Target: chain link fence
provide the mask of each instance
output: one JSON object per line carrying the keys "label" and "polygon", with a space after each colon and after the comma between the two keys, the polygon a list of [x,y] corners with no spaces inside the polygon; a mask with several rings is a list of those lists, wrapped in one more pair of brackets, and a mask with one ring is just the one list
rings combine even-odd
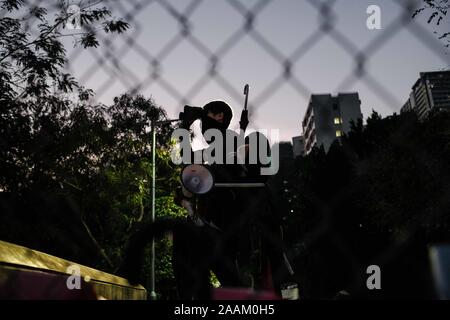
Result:
{"label": "chain link fence", "polygon": [[[214,94],[224,96],[237,105],[241,105],[243,101],[242,88],[246,81],[238,82],[230,78],[230,67],[234,64],[224,60],[236,57],[235,50],[246,41],[252,40],[252,53],[264,55],[264,61],[259,68],[270,65],[271,74],[262,88],[256,89],[249,102],[250,122],[254,127],[270,123],[259,110],[272,98],[285,92],[287,87],[299,101],[307,101],[314,92],[297,67],[308,54],[315,51],[322,41],[331,40],[351,63],[347,73],[333,90],[340,92],[352,90],[356,84],[363,83],[391,112],[398,112],[403,103],[387,84],[368,68],[372,58],[406,29],[424,47],[428,48],[430,55],[428,59],[448,64],[448,52],[440,41],[416,19],[412,19],[413,13],[423,5],[422,1],[392,1],[399,9],[399,14],[379,30],[370,42],[362,46],[346,33],[339,29],[339,5],[353,5],[348,0],[302,0],[300,5],[308,8],[308,12],[316,14],[319,18],[316,24],[310,26],[302,40],[288,39],[290,49],[282,50],[276,40],[258,29],[257,22],[264,19],[264,12],[281,3],[273,0],[248,1],[240,0],[222,0],[219,5],[226,6],[231,12],[233,25],[223,27],[228,31],[223,39],[215,38],[213,46],[197,35],[198,30],[195,13],[206,6],[206,0],[177,1],[157,0],[99,1],[99,6],[106,6],[116,15],[121,17],[132,26],[129,31],[120,35],[97,34],[100,44],[100,48],[85,50],[81,46],[70,48],[71,43],[77,36],[77,28],[68,33],[70,37],[64,40],[68,51],[68,62],[67,69],[78,76],[80,84],[94,89],[96,100],[108,99],[125,91],[133,93],[152,93],[155,87],[166,102],[176,106],[173,115],[199,97],[213,84]],[[292,261],[303,255],[303,250],[329,234],[331,219],[328,206],[321,205],[319,198],[315,208],[321,212],[321,222],[301,241],[287,248],[288,258]],[[178,81],[170,64],[174,64],[189,72],[192,54],[204,67],[191,76],[192,81]],[[360,261],[335,233],[331,239],[354,268],[364,274]],[[156,24],[143,24],[141,13],[157,9],[170,23],[159,28]],[[398,255],[406,240],[395,247],[390,247],[377,261],[389,261]],[[253,194],[248,200],[247,210],[253,211],[267,194]],[[157,29],[150,34],[159,33],[164,40],[156,45],[151,45],[152,39],[144,40],[150,26]],[[278,238],[263,230],[267,242],[285,248]],[[47,1],[28,1],[27,6],[48,6]],[[80,24],[80,32],[95,31],[95,26]],[[298,134],[302,134],[300,127],[302,113],[292,116],[298,118]],[[192,52],[188,54],[183,53],[183,43],[189,46]],[[284,171],[279,183],[289,178],[289,172]],[[66,9],[71,3],[65,3],[63,7],[55,5],[54,10]],[[220,12],[213,12],[209,23],[213,22]],[[354,283],[353,288],[359,288],[366,284]],[[33,33],[33,22],[30,21],[29,33]],[[336,201],[344,196],[337,192],[335,196]],[[361,12],[361,17],[368,18],[366,12]],[[153,98],[158,102],[159,97],[156,93]],[[240,70],[238,74],[245,74],[246,70]],[[234,232],[225,237],[236,236]],[[410,85],[416,79],[410,79]],[[357,28],[367,28],[362,25]]]}
{"label": "chain link fence", "polygon": [[[80,83],[86,83],[103,70],[109,78],[97,86],[96,92],[97,96],[102,96],[114,82],[120,82],[126,90],[141,92],[155,83],[180,106],[190,103],[211,81],[217,84],[220,90],[238,105],[242,104],[242,83],[236,83],[227,79],[227,71],[220,67],[222,61],[227,59],[227,55],[248,38],[255,43],[255,52],[267,55],[269,62],[277,65],[272,79],[268,79],[265,87],[258,90],[258,94],[250,99],[251,106],[255,106],[254,113],[258,110],[258,106],[263,105],[284,86],[290,86],[299,96],[307,100],[313,92],[295,67],[306,55],[328,37],[337,45],[339,50],[343,50],[353,62],[342,82],[337,85],[335,91],[341,92],[351,89],[353,84],[359,81],[363,82],[393,111],[398,111],[403,101],[399,101],[395,94],[384,83],[384,79],[379,79],[369,71],[367,67],[371,59],[402,31],[406,30],[433,53],[431,59],[438,59],[444,63],[448,62],[448,53],[440,42],[418,21],[411,18],[415,10],[423,4],[419,1],[393,1],[401,9],[398,16],[377,32],[377,36],[362,48],[336,26],[340,15],[334,9],[340,1],[304,1],[301,6],[310,7],[319,17],[318,22],[307,30],[308,36],[299,43],[294,39],[290,39],[295,45],[293,50],[284,50],[279,48],[274,40],[269,38],[255,26],[266,10],[271,10],[272,1],[255,1],[252,7],[238,1],[225,1],[240,18],[239,25],[230,26],[231,34],[225,34],[223,41],[216,40],[214,48],[196,36],[196,21],[192,16],[205,4],[202,0],[183,3],[185,9],[169,1],[132,1],[125,4],[118,1],[105,1],[105,5],[129,22],[132,28],[122,39],[120,46],[113,46],[114,37],[101,37],[101,41],[105,44],[103,52],[89,51],[90,59],[96,62],[80,75]],[[174,86],[171,82],[176,82],[172,73],[170,79],[164,74],[164,70],[174,59],[169,59],[180,47],[182,42],[187,42],[204,63],[204,70],[192,75],[193,81],[187,86],[182,88]],[[138,13],[157,9],[176,24],[178,32],[173,24],[167,32],[168,36],[153,52],[137,41],[146,31],[137,17]],[[138,75],[135,70],[130,70],[124,62],[131,51],[142,61],[141,69],[146,71]],[[77,60],[83,49],[79,48],[69,54],[69,64],[77,67]],[[166,30],[156,30],[165,35]],[[367,17],[363,11],[360,16]],[[367,28],[364,24],[358,28]]]}

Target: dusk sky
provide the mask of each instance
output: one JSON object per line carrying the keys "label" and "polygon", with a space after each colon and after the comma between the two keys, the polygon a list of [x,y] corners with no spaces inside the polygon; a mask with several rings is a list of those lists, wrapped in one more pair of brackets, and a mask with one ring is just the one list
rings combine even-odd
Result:
{"label": "dusk sky", "polygon": [[[155,70],[149,58],[158,56],[162,49],[180,33],[180,25],[161,1],[129,0],[125,1],[106,1],[105,5],[110,8],[115,16],[124,16],[126,12],[132,11],[131,27],[126,36],[115,36],[109,45],[102,44],[99,48],[82,51],[74,57],[75,50],[68,41],[68,53],[71,70],[83,85],[98,92],[97,99],[106,104],[112,104],[112,98],[141,84],[140,93],[147,97],[152,97],[156,103],[166,109],[170,117],[176,117],[183,107],[183,96],[189,105],[202,106],[209,101],[216,99],[227,100],[234,109],[235,119],[231,126],[237,129],[237,121],[243,106],[242,89],[247,82],[250,86],[250,128],[279,128],[281,140],[288,140],[302,133],[301,123],[311,93],[358,92],[362,103],[361,107],[365,118],[370,115],[372,108],[385,116],[400,110],[420,72],[442,70],[450,65],[450,53],[432,32],[450,29],[448,21],[444,22],[440,28],[425,23],[429,15],[422,15],[412,22],[420,27],[419,31],[414,28],[391,29],[390,25],[398,22],[403,11],[399,1],[389,0],[336,0],[332,6],[335,29],[351,43],[357,51],[365,50],[371,42],[390,33],[392,37],[378,46],[373,46],[368,53],[366,68],[368,77],[347,82],[356,65],[354,57],[331,36],[319,31],[322,21],[318,8],[309,1],[301,0],[279,0],[269,1],[256,16],[254,24],[257,33],[237,36],[235,44],[220,57],[217,66],[217,73],[233,87],[227,90],[217,78],[207,78],[200,90],[192,92],[192,88],[209,70],[210,62],[188,38],[175,39],[173,50],[160,61],[159,73],[163,82],[153,81],[151,75]],[[231,1],[219,0],[204,0],[194,7],[188,21],[193,37],[205,47],[207,52],[214,53],[244,25],[245,19],[236,7],[251,8],[260,1],[252,0]],[[292,82],[283,80],[283,65],[255,40],[260,35],[274,47],[282,59],[290,57],[307,39],[315,39],[309,49],[297,60],[293,62],[292,73],[296,80]],[[381,30],[370,30],[365,26],[368,15],[365,11],[369,5],[378,5],[381,9]],[[180,0],[165,1],[177,12],[182,13],[194,1]],[[366,79],[374,79],[388,91],[388,95],[380,94]],[[260,96],[273,83],[277,83],[272,94],[268,96]],[[420,30],[426,30],[426,39],[417,36]],[[143,3],[140,9],[133,11],[135,3]],[[127,37],[131,37],[136,45],[126,43]],[[104,66],[98,66],[101,58],[107,59]],[[298,90],[297,79],[306,90]],[[176,92],[161,84],[168,83]],[[141,54],[137,49],[149,54]]]}

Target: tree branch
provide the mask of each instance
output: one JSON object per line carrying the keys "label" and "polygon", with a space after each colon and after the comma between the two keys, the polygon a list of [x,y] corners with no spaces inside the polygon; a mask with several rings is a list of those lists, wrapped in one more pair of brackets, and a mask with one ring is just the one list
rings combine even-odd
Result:
{"label": "tree branch", "polygon": [[[66,16],[60,19],[60,21],[55,23],[52,28],[49,29],[44,35],[40,35],[34,40],[28,43],[13,50],[0,59],[0,62],[4,61],[7,58],[13,54],[18,51],[39,43],[48,39],[48,36],[58,28],[62,23],[66,21],[72,16],[76,14],[76,12],[69,14],[66,13]],[[103,0],[100,0],[96,2],[91,4],[90,4],[85,7],[80,8],[80,12],[84,10],[88,9],[103,2]],[[55,36],[58,37],[60,36]]]}

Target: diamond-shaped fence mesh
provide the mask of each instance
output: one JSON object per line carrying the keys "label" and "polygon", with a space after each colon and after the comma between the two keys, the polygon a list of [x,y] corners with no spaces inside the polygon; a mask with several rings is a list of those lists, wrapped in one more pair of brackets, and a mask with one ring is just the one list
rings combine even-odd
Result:
{"label": "diamond-shaped fence mesh", "polygon": [[[190,103],[213,82],[215,92],[227,97],[238,105],[242,104],[242,88],[247,79],[241,79],[236,83],[236,76],[231,74],[232,70],[248,66],[248,70],[240,70],[239,76],[256,71],[252,62],[252,53],[262,68],[271,70],[262,75],[265,79],[263,87],[254,89],[257,94],[251,97],[250,104],[255,112],[282,89],[288,86],[301,98],[307,100],[313,91],[308,84],[307,78],[309,74],[304,75],[296,67],[308,53],[317,54],[316,48],[322,41],[329,40],[333,42],[332,50],[344,51],[351,63],[341,82],[331,90],[339,92],[353,89],[354,82],[362,82],[375,93],[382,103],[393,111],[397,111],[402,102],[368,67],[372,58],[405,29],[424,46],[429,49],[432,59],[448,61],[447,52],[433,34],[410,16],[420,3],[416,1],[394,1],[399,13],[380,29],[371,41],[362,46],[339,29],[339,14],[334,10],[340,1],[303,1],[299,7],[308,14],[315,14],[320,18],[305,31],[299,23],[297,32],[286,32],[286,38],[296,33],[308,34],[303,39],[289,38],[290,47],[276,45],[280,42],[259,30],[258,22],[264,23],[264,13],[277,5],[270,1],[255,1],[250,5],[236,1],[224,1],[219,4],[210,4],[200,0],[180,4],[169,1],[133,1],[125,3],[114,1],[103,1],[115,14],[124,18],[133,27],[127,34],[118,36],[99,36],[104,46],[98,50],[91,50],[88,54],[92,56],[86,69],[77,64],[84,49],[78,48],[69,53],[69,65],[73,68],[79,68],[80,83],[95,84],[97,97],[101,98],[116,83],[121,83],[120,89],[143,92],[157,84],[161,94],[171,98],[168,102],[178,106]],[[218,6],[217,11],[224,10],[223,16],[231,20],[227,26],[218,12],[211,12],[209,20],[204,23],[205,13],[195,14],[207,5],[209,10],[214,11],[211,6]],[[181,72],[192,73],[180,77],[189,77],[189,82],[180,86],[176,78],[175,67]],[[219,35],[212,38],[205,38],[205,30],[209,27]],[[249,45],[252,50],[245,56],[239,57]],[[216,14],[220,30],[214,29]],[[146,23],[146,14],[156,21]],[[135,65],[128,62],[134,59],[138,60]],[[189,69],[189,63],[196,65]],[[367,17],[363,11],[360,16]],[[158,25],[163,20],[168,22]],[[277,36],[284,37],[281,32]]]}
{"label": "diamond-shaped fence mesh", "polygon": [[[243,101],[242,87],[251,79],[256,79],[257,87],[250,82],[251,92],[249,100],[250,127],[266,127],[271,125],[271,116],[275,119],[274,127],[281,128],[283,119],[276,114],[298,112],[291,115],[297,124],[295,135],[300,135],[302,114],[317,82],[310,82],[314,71],[307,65],[316,57],[323,60],[323,68],[331,68],[344,62],[348,64],[345,72],[340,74],[337,81],[322,80],[335,85],[328,90],[338,92],[353,91],[362,84],[378,104],[383,106],[385,112],[398,112],[403,103],[386,80],[394,71],[389,69],[393,64],[386,62],[385,70],[375,70],[369,67],[376,56],[399,37],[405,37],[405,33],[414,40],[417,48],[427,48],[428,60],[437,62],[431,66],[449,64],[448,51],[424,23],[410,17],[423,1],[394,1],[390,4],[398,13],[383,21],[383,26],[367,39],[350,36],[345,21],[349,17],[342,8],[355,6],[364,10],[358,13],[360,26],[354,27],[366,30],[367,6],[348,0],[318,0],[292,1],[289,5],[299,10],[285,17],[286,11],[277,12],[279,6],[287,5],[286,1],[264,0],[255,1],[233,0],[214,1],[198,0],[175,1],[163,0],[144,0],[122,1],[99,1],[99,6],[106,6],[112,13],[130,24],[131,29],[120,35],[97,33],[100,47],[85,50],[81,46],[71,47],[75,34],[63,40],[67,50],[68,62],[67,69],[77,77],[81,85],[94,90],[96,100],[106,103],[123,92],[140,93],[151,96],[174,116],[186,105],[205,103],[208,97],[221,97],[240,107]],[[331,222],[328,216],[330,208],[323,206],[318,199],[317,208],[322,214],[321,223],[311,230],[299,246],[288,248],[289,260],[302,255],[302,246],[309,246],[327,233]],[[332,235],[335,244],[357,270],[361,264],[338,235]],[[266,194],[255,192],[248,199],[246,210],[253,212]],[[281,247],[280,238],[271,236],[274,230],[267,232],[262,225],[260,233],[267,242]],[[382,254],[381,260],[387,261],[397,254],[397,248],[393,247]],[[283,20],[293,17],[290,30],[277,29]],[[29,6],[49,6],[43,1],[27,1]],[[80,33],[96,27],[83,25]],[[384,69],[384,63],[375,62],[377,69]],[[399,55],[411,55],[410,47]],[[286,109],[285,103],[291,103],[296,108]],[[33,34],[32,20],[28,31]],[[54,10],[65,9],[55,4]],[[342,196],[337,191],[335,200]],[[333,52],[324,54],[324,48]]]}

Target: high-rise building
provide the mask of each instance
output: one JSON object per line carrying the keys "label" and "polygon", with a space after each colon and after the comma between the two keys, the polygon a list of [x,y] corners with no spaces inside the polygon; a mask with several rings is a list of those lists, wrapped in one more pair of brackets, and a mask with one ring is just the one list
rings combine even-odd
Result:
{"label": "high-rise building", "polygon": [[409,98],[401,109],[402,113],[411,111],[415,112],[420,119],[425,119],[431,110],[450,110],[450,70],[445,71],[427,72],[420,73],[420,77],[413,86]]}
{"label": "high-rise building", "polygon": [[339,93],[336,97],[329,94],[312,94],[302,125],[303,129],[305,147],[305,153],[308,154],[314,146],[323,146],[326,152],[334,141],[344,134],[349,132],[351,128],[351,121],[357,122],[357,119],[362,119],[362,115],[360,106],[361,104],[358,93]]}
{"label": "high-rise building", "polygon": [[292,138],[293,152],[294,159],[295,158],[300,156],[304,156],[305,152],[304,137],[302,136],[297,136]]}

